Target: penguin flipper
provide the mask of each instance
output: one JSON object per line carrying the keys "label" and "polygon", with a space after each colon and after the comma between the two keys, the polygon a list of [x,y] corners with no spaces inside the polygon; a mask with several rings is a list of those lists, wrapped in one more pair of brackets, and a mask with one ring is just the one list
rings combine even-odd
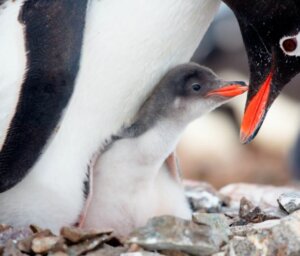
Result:
{"label": "penguin flipper", "polygon": [[178,159],[175,152],[172,152],[166,160],[165,162],[169,172],[172,177],[179,183],[183,182],[182,181],[182,175],[178,160]]}
{"label": "penguin flipper", "polygon": [[[70,0],[27,0],[23,5],[19,14],[19,22],[23,24],[26,44],[27,71],[26,71],[20,93],[15,113],[10,123],[9,128],[0,152],[0,192],[3,192],[11,188],[23,179],[34,165],[42,153],[50,137],[58,125],[64,109],[68,103],[74,89],[75,79],[79,69],[82,42],[87,4],[87,0],[76,1]],[[0,4],[4,1],[0,0]]]}

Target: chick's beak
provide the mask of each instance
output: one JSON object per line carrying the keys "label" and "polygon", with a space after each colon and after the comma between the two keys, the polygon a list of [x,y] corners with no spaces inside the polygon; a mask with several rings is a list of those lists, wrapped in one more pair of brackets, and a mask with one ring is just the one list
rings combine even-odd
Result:
{"label": "chick's beak", "polygon": [[248,86],[243,82],[231,82],[229,83],[227,82],[221,87],[217,89],[211,91],[207,93],[206,97],[215,96],[219,96],[229,98],[237,96],[242,94],[247,91],[248,91]]}

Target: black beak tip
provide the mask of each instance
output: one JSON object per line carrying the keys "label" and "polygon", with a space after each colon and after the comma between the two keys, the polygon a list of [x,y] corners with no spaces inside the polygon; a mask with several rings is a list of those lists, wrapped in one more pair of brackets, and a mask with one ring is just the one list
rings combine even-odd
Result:
{"label": "black beak tip", "polygon": [[238,85],[245,86],[246,88],[247,84],[243,81],[234,81],[235,84],[240,84]]}

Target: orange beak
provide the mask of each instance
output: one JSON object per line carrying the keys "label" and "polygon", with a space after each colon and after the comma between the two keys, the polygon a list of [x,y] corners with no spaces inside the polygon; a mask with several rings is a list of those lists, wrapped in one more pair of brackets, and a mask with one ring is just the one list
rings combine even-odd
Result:
{"label": "orange beak", "polygon": [[271,89],[271,84],[273,76],[273,72],[271,71],[254,97],[248,101],[244,115],[241,127],[240,136],[241,142],[245,144],[250,142],[254,138],[258,131],[263,121],[268,109],[268,105]]}
{"label": "orange beak", "polygon": [[248,91],[248,86],[244,86],[246,85],[243,83],[239,84],[230,84],[209,92],[206,96],[219,96],[231,98],[242,94],[247,91]]}

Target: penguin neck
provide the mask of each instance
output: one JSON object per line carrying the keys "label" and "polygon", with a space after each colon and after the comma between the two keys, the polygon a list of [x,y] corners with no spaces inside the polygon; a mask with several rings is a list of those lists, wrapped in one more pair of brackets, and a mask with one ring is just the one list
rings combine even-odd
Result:
{"label": "penguin neck", "polygon": [[177,145],[184,130],[188,123],[180,120],[170,119],[165,118],[161,120],[157,120],[156,124],[150,129],[137,138],[141,142],[138,144],[143,145],[143,150],[146,157],[150,156],[149,160],[149,164],[154,164],[158,166],[156,167],[161,167],[164,162],[169,155],[175,150]]}

